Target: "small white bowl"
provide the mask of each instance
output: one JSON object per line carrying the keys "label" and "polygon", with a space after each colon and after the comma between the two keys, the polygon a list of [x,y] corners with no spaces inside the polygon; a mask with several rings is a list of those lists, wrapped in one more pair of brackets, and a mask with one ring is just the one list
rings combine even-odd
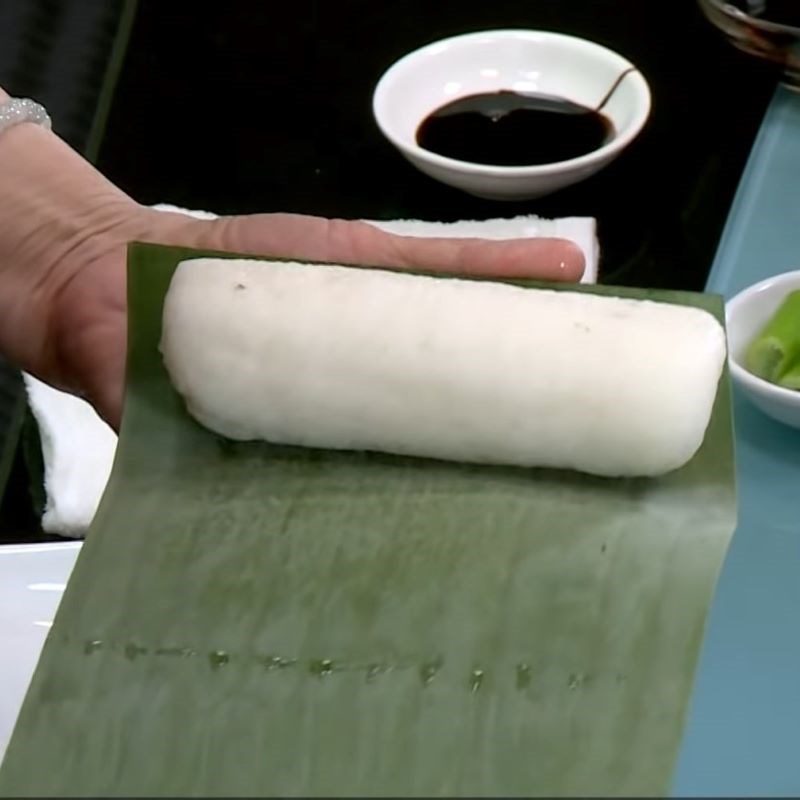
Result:
{"label": "small white bowl", "polygon": [[[583,39],[552,32],[528,30],[496,30],[460,35],[429,44],[401,58],[382,75],[373,95],[373,114],[382,133],[419,170],[442,182],[483,198],[518,200],[542,196],[589,177],[617,157],[639,133],[650,114],[651,98],[648,83],[627,59],[602,46]],[[612,138],[594,151],[580,157],[551,164],[516,167],[484,165],[447,158],[424,149],[416,143],[417,128],[427,116],[446,103],[469,95],[503,90],[549,94],[596,109],[624,71],[629,70],[602,110],[615,126]]]}
{"label": "small white bowl", "polygon": [[730,373],[734,381],[752,403],[773,419],[793,427],[800,428],[800,392],[780,387],[754,375],[743,366],[745,352],[749,344],[776,310],[789,292],[800,289],[800,269],[770,277],[743,290],[726,303],[726,323],[728,340]]}

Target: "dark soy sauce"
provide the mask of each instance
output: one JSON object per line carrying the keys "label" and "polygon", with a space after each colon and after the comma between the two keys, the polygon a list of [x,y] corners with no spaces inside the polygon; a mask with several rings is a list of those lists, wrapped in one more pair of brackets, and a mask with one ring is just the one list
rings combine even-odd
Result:
{"label": "dark soy sauce", "polygon": [[729,0],[730,4],[749,16],[759,20],[800,28],[800,0]]}
{"label": "dark soy sauce", "polygon": [[498,166],[531,166],[558,162],[581,156],[596,150],[610,139],[614,132],[612,122],[599,111],[560,98],[531,96],[511,91],[503,91],[473,95],[455,100],[435,110],[420,125],[416,134],[416,141],[420,147],[443,156],[463,161]]}

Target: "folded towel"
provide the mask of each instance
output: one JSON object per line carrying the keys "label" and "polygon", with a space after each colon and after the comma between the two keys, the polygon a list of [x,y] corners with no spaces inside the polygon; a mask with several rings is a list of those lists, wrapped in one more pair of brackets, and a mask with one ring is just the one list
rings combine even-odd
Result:
{"label": "folded towel", "polygon": [[[55,389],[26,374],[25,379],[31,409],[39,428],[43,454],[46,505],[42,520],[43,529],[49,533],[78,538],[86,535],[110,474],[117,442],[116,435],[86,401]],[[555,236],[572,240],[582,249],[587,263],[582,283],[594,283],[597,277],[598,249],[594,219],[577,217],[547,220],[531,216],[521,216],[516,218],[445,223],[410,220],[367,221],[381,229],[401,235],[432,236],[459,236],[504,239],[526,237]],[[169,204],[161,204],[153,207],[164,212],[185,214],[208,219],[217,216],[209,212],[185,210]]]}
{"label": "folded towel", "polygon": [[110,474],[117,443],[117,436],[85,400],[53,388],[28,374],[24,374],[30,407],[37,422],[42,447],[46,500],[42,521],[43,531],[69,537],[83,537],[94,515]]}

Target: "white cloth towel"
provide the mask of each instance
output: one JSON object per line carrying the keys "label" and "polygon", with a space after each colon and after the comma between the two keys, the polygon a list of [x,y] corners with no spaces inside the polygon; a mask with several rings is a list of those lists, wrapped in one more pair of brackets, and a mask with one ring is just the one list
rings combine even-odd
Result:
{"label": "white cloth towel", "polygon": [[23,374],[30,406],[37,423],[42,447],[46,501],[41,525],[46,532],[76,538],[84,536],[94,515],[110,474],[117,443],[117,436],[85,400],[53,388],[28,374]]}
{"label": "white cloth towel", "polygon": [[[55,389],[26,374],[25,379],[30,405],[39,429],[43,452],[46,505],[42,520],[43,529],[49,533],[78,538],[86,535],[111,472],[117,441],[116,435],[86,401]],[[596,283],[599,252],[594,218],[576,217],[547,220],[532,216],[521,216],[516,218],[445,223],[410,220],[368,221],[381,229],[401,235],[454,237],[459,236],[503,239],[527,237],[556,236],[572,240],[582,249],[586,262],[583,283]],[[189,211],[165,203],[154,207],[164,212],[188,214],[200,218],[215,218],[213,213],[202,211]]]}

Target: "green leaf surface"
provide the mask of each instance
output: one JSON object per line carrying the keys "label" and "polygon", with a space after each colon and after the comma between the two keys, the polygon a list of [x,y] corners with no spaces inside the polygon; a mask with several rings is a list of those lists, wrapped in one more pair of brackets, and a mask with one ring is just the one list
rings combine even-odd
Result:
{"label": "green leaf surface", "polygon": [[[602,479],[571,472],[471,466],[419,459],[226,442],[190,420],[170,383],[158,353],[163,298],[176,264],[193,251],[134,244],[129,253],[129,374],[122,433],[109,485],[60,607],[0,773],[0,794],[11,796],[353,796],[664,795],[669,787],[714,584],[736,521],[729,383],[725,372],[704,446],[686,467],[660,479]],[[718,296],[584,286],[589,291],[700,305],[723,319]]]}

